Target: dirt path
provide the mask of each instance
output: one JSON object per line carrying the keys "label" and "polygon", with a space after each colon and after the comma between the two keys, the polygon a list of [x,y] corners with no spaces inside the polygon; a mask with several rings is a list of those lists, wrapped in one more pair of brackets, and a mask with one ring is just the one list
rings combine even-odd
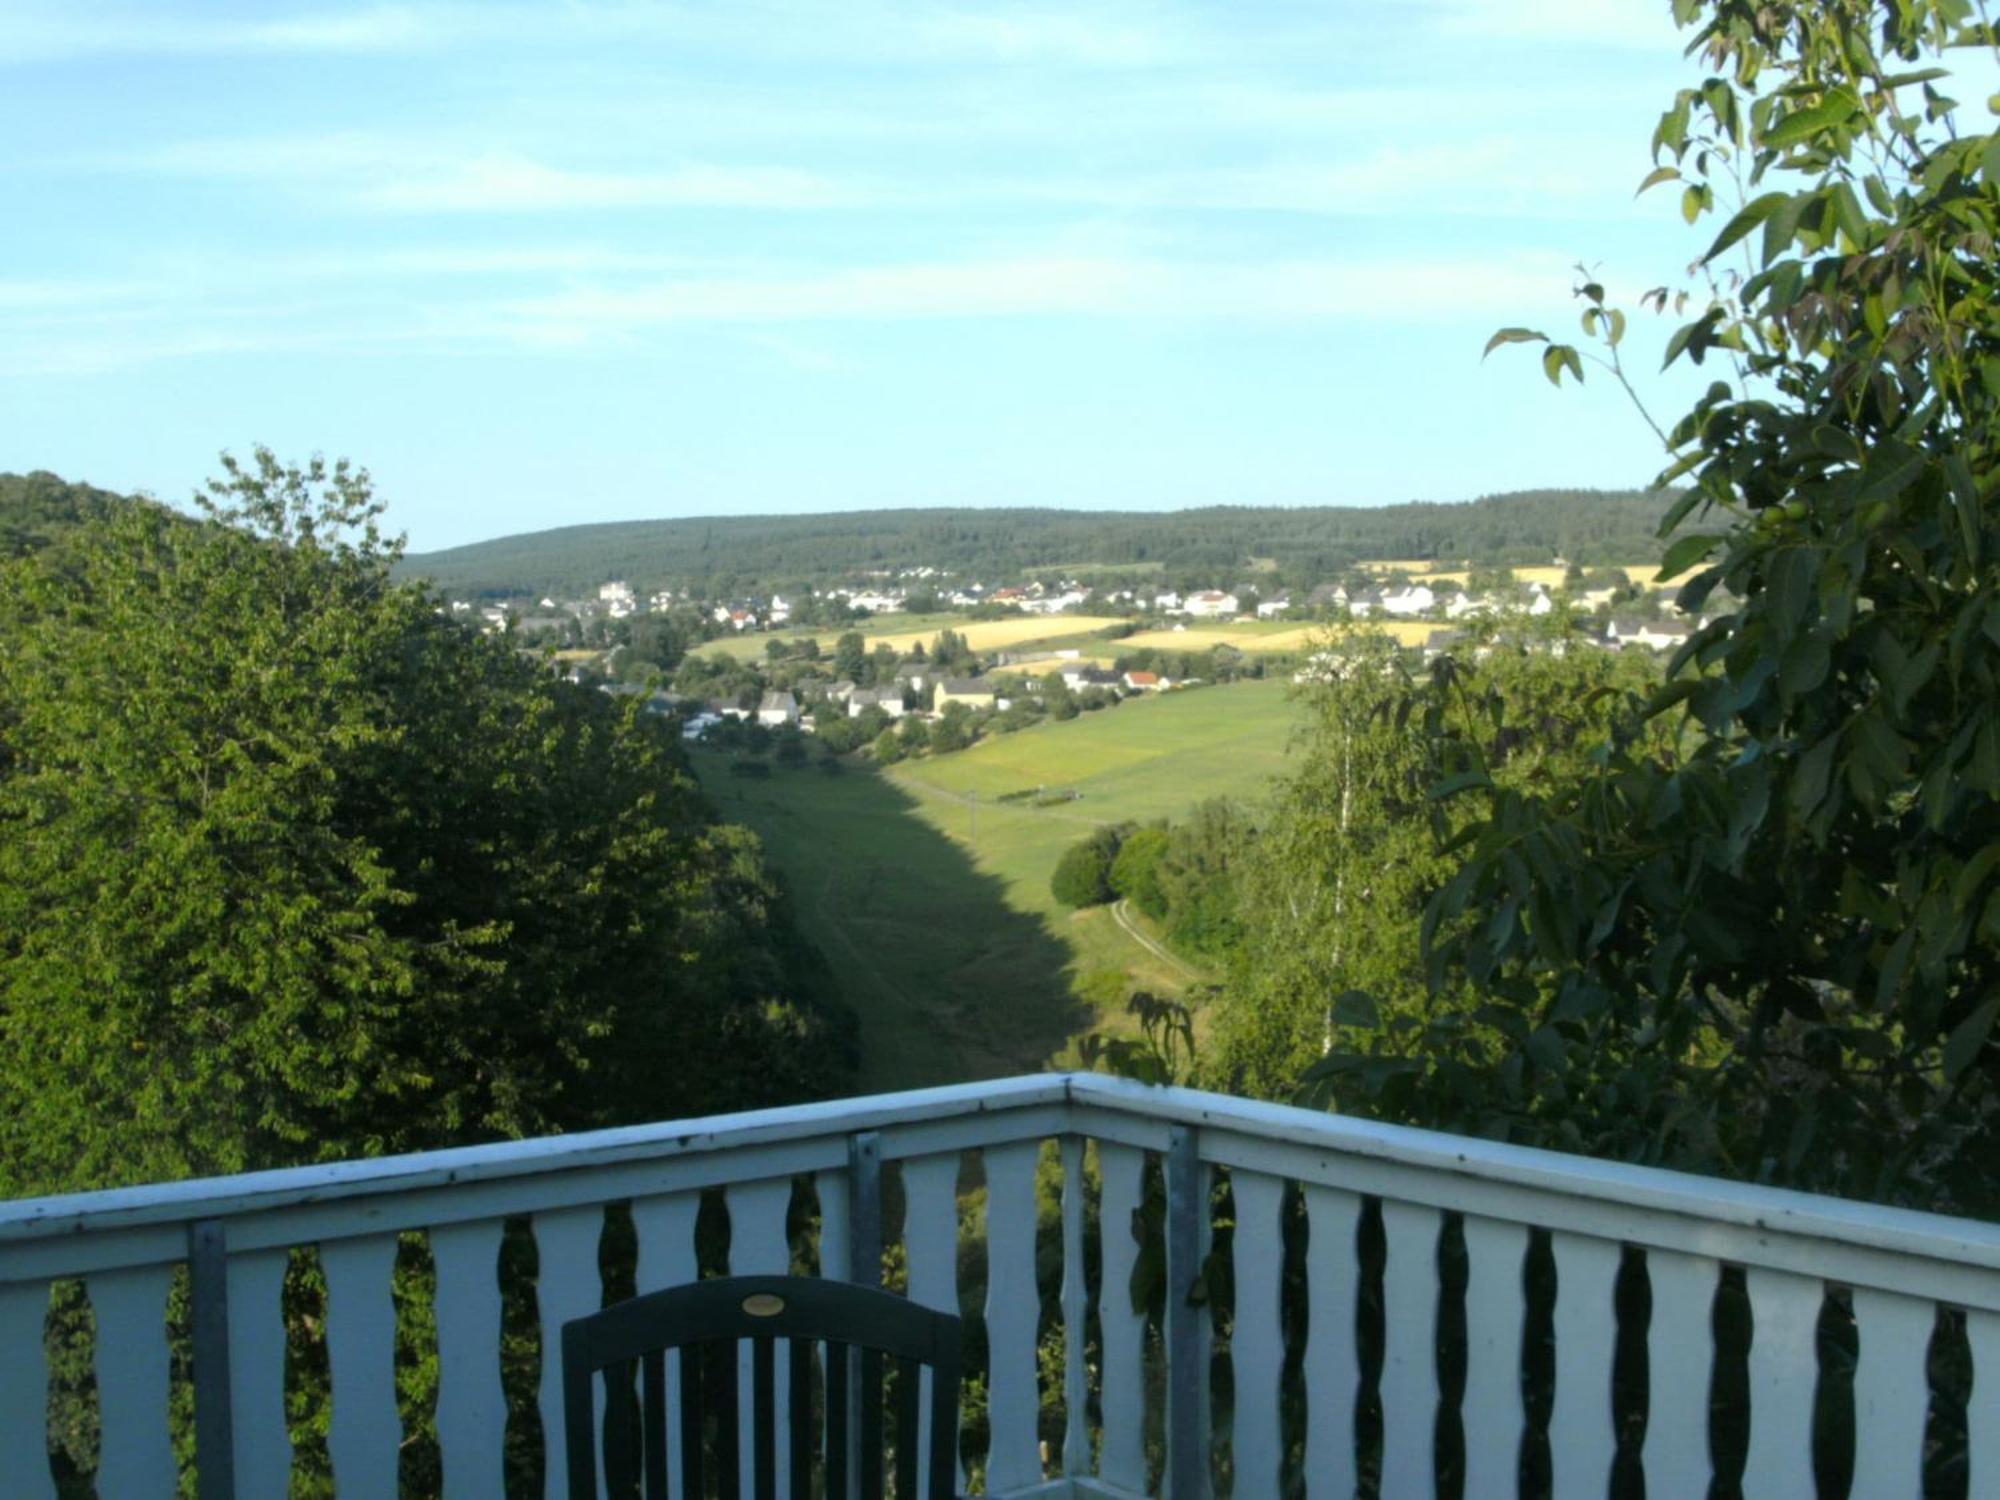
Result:
{"label": "dirt path", "polygon": [[1121,899],[1112,906],[1112,915],[1119,928],[1130,938],[1157,959],[1191,979],[1203,978],[1200,970],[1180,958],[1147,934],[1141,931],[1131,918],[1128,901]]}

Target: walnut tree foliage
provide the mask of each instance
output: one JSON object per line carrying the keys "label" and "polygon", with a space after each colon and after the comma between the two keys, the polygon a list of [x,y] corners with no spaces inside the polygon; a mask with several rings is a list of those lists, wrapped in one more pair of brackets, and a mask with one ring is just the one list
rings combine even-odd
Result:
{"label": "walnut tree foliage", "polygon": [[552,680],[541,666],[444,618],[421,588],[395,582],[366,475],[344,465],[287,467],[263,451],[211,484],[198,520],[149,504],[120,504],[67,537],[59,567],[43,552],[0,564],[0,1062],[0,1195],[408,1149],[683,1113],[826,1091],[838,1047],[816,969],[749,834],[714,822],[671,739],[626,704]]}
{"label": "walnut tree foliage", "polygon": [[[1562,786],[1511,786],[1495,774],[1478,736],[1453,735],[1450,695],[1429,690],[1415,702],[1438,760],[1439,819],[1459,866],[1429,904],[1424,935],[1434,984],[1474,983],[1509,1030],[1504,1066],[1417,1090],[1433,1122],[1977,1212],[2000,1209],[1990,1168],[2000,1110],[2000,368],[2000,136],[1950,95],[1952,62],[1992,65],[1994,33],[1972,0],[1674,0],[1705,78],[1678,94],[1655,132],[1653,186],[1678,183],[1687,216],[1720,220],[1699,268],[1707,283],[1667,354],[1717,368],[1720,379],[1670,431],[1668,480],[1691,486],[1665,520],[1699,526],[1666,549],[1665,574],[1699,567],[1680,595],[1693,608],[1723,589],[1736,602],[1675,655],[1664,687],[1612,725],[1588,774]],[[1615,372],[1626,320],[1594,283],[1583,287],[1585,344],[1544,350],[1552,380],[1593,354]],[[1495,343],[1542,338],[1516,328]]]}

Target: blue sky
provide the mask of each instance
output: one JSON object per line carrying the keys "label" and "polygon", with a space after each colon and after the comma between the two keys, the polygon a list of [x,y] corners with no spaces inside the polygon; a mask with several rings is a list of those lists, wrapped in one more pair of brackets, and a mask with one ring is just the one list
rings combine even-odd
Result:
{"label": "blue sky", "polygon": [[[700,3],[395,4],[315,9],[160,1],[128,8],[0,0],[0,470],[41,468],[177,500],[214,469],[219,449],[347,455],[365,464],[416,549],[573,522],[652,516],[958,504],[1130,508],[1455,499],[1536,484],[1639,484],[1659,467],[1655,440],[1605,379],[1557,394],[1518,349],[1479,359],[1486,335],[1505,322],[1574,329],[1572,263],[1587,259],[1616,293],[1677,281],[1714,229],[1685,229],[1668,194],[1633,199],[1656,114],[1692,72],[1661,0],[1399,0],[1375,5],[704,0]],[[1663,415],[1685,405],[1688,381],[1652,377],[1668,327],[1635,315],[1630,357]]]}

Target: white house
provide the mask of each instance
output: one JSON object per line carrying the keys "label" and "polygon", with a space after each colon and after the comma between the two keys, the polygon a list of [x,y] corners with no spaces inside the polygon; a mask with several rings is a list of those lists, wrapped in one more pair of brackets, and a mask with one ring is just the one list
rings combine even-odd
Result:
{"label": "white house", "polygon": [[1661,622],[1626,617],[1612,619],[1607,631],[1607,640],[1616,646],[1635,645],[1654,651],[1676,648],[1686,642],[1692,633],[1691,626],[1678,622]]}
{"label": "white house", "polygon": [[1229,617],[1238,614],[1239,602],[1235,594],[1212,590],[1190,594],[1181,608],[1191,617],[1202,618]]}
{"label": "white house", "polygon": [[1445,601],[1444,612],[1447,619],[1456,620],[1489,612],[1490,606],[1486,601],[1475,599],[1462,590],[1457,592]]}
{"label": "white house", "polygon": [[859,717],[868,707],[878,707],[892,719],[902,718],[906,711],[901,688],[892,686],[874,689],[858,689],[851,693],[846,700],[850,717]]}
{"label": "white house", "polygon": [[1420,615],[1431,609],[1437,601],[1434,593],[1427,585],[1415,584],[1383,595],[1381,602],[1382,612],[1399,617],[1411,617]]}
{"label": "white house", "polygon": [[761,701],[756,714],[757,722],[770,727],[780,727],[798,723],[800,715],[797,699],[789,690],[766,692]]}
{"label": "white house", "polygon": [[1255,613],[1259,619],[1273,619],[1291,608],[1292,602],[1289,594],[1281,593],[1271,598],[1260,600]]}
{"label": "white house", "polygon": [[1531,616],[1545,616],[1553,610],[1554,602],[1543,585],[1537,583],[1530,586],[1530,598],[1525,611]]}

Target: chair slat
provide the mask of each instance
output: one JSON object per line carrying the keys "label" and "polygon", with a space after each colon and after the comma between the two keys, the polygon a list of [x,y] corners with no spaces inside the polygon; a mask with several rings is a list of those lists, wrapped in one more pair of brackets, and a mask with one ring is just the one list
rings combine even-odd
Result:
{"label": "chair slat", "polygon": [[861,1493],[864,1500],[883,1500],[884,1491],[883,1438],[883,1356],[879,1350],[865,1348],[861,1351],[860,1402],[861,1424]]}
{"label": "chair slat", "polygon": [[895,1407],[895,1442],[897,1495],[915,1500],[918,1495],[919,1462],[917,1437],[920,1425],[920,1367],[917,1361],[899,1357],[894,1363],[896,1392]]}
{"label": "chair slat", "polygon": [[603,1469],[606,1493],[614,1500],[630,1500],[637,1494],[638,1478],[637,1465],[638,1437],[634,1423],[633,1367],[631,1362],[620,1362],[607,1367],[602,1374],[605,1406],[604,1420]]}
{"label": "chair slat", "polygon": [[777,1500],[777,1465],[779,1448],[776,1417],[775,1348],[771,1338],[753,1339],[753,1443],[754,1493],[757,1500]]}
{"label": "chair slat", "polygon": [[704,1391],[703,1350],[698,1344],[680,1349],[677,1360],[681,1416],[681,1440],[680,1457],[684,1500],[701,1500],[705,1496],[704,1465],[703,1396]]}
{"label": "chair slat", "polygon": [[666,1358],[662,1350],[652,1350],[644,1356],[642,1385],[643,1395],[642,1422],[644,1433],[644,1463],[646,1500],[669,1500]]}
{"label": "chair slat", "polygon": [[850,1345],[830,1340],[825,1347],[825,1375],[827,1394],[826,1432],[827,1436],[826,1487],[829,1496],[851,1496],[854,1491],[853,1455],[849,1440],[852,1413],[851,1391],[858,1364]]}
{"label": "chair slat", "polygon": [[715,1415],[715,1465],[719,1500],[741,1500],[743,1471],[740,1420],[739,1383],[734,1344],[717,1341],[705,1346],[710,1361],[704,1373],[711,1407]]}
{"label": "chair slat", "polygon": [[793,1500],[811,1500],[811,1470],[814,1447],[815,1419],[811,1390],[811,1381],[815,1360],[815,1346],[810,1339],[793,1338],[789,1344],[789,1439],[791,1467],[790,1494]]}

